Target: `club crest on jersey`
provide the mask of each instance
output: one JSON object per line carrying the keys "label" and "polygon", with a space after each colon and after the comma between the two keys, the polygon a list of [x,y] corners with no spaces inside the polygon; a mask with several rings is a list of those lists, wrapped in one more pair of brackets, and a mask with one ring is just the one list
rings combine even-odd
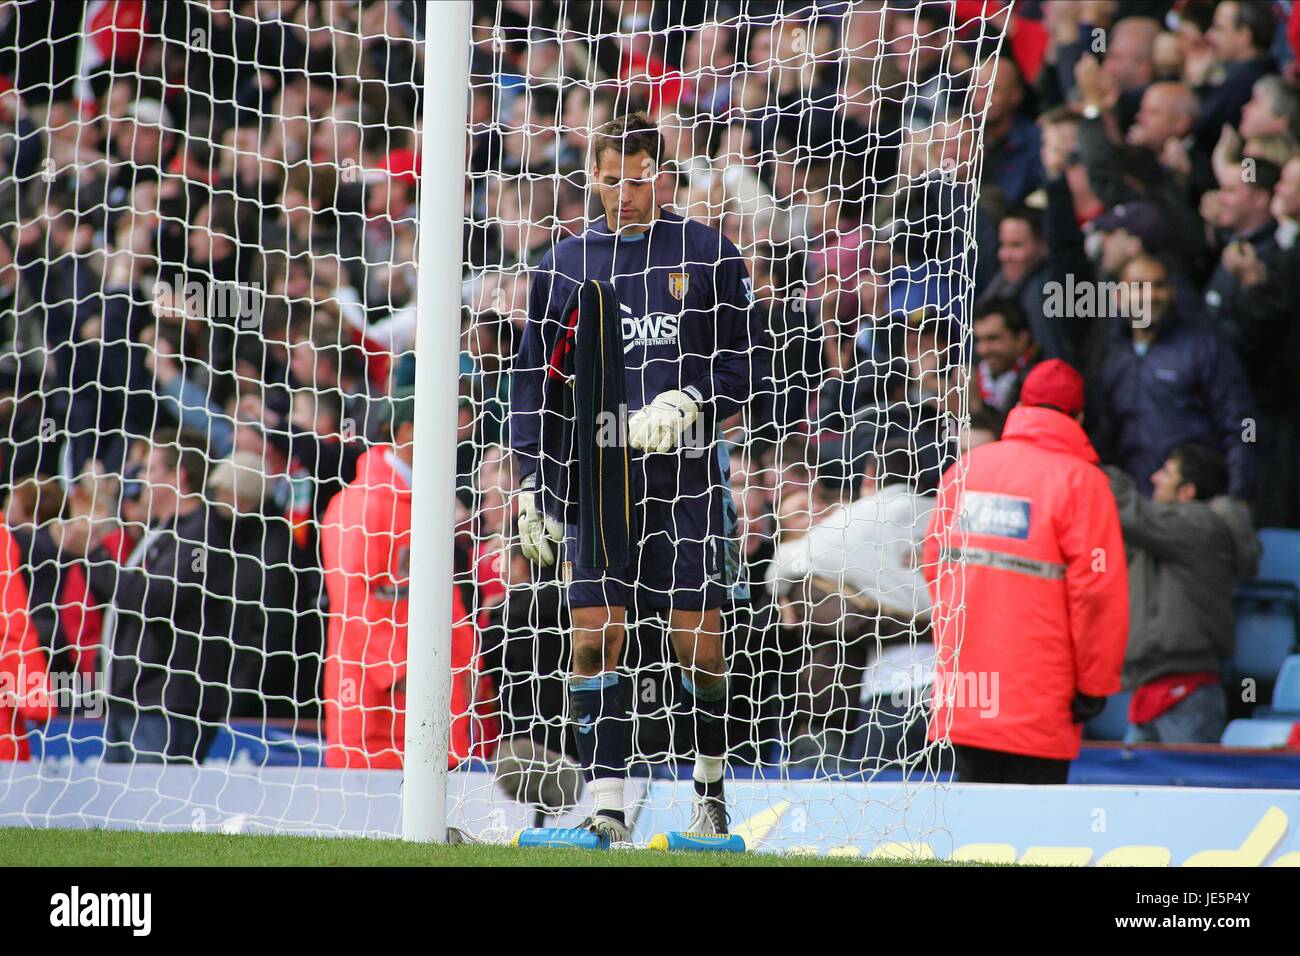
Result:
{"label": "club crest on jersey", "polygon": [[684,300],[688,292],[689,286],[689,273],[685,272],[668,273],[668,289],[670,294],[678,301]]}

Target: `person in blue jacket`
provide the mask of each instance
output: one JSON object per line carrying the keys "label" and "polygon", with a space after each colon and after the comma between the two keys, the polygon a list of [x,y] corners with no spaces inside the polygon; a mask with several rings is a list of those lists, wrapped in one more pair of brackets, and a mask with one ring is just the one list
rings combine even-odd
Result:
{"label": "person in blue jacket", "polygon": [[1151,477],[1162,465],[1173,448],[1191,441],[1215,449],[1228,461],[1230,494],[1248,501],[1253,497],[1255,482],[1254,414],[1251,389],[1233,349],[1207,324],[1182,318],[1173,310],[1173,288],[1167,268],[1156,258],[1143,254],[1132,259],[1121,272],[1122,287],[1127,289],[1130,317],[1116,320],[1118,332],[1110,343],[1096,380],[1098,421],[1093,423],[1092,436],[1103,461],[1120,466],[1134,481],[1143,494],[1151,494]]}

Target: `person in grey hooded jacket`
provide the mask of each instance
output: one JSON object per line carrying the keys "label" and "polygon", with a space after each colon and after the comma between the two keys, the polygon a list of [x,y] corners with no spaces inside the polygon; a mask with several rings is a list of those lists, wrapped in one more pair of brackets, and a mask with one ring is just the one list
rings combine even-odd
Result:
{"label": "person in grey hooded jacket", "polygon": [[1246,503],[1227,495],[1228,469],[1222,455],[1204,446],[1188,442],[1177,447],[1151,479],[1154,491],[1150,500],[1139,493],[1131,477],[1116,467],[1106,468],[1118,508],[1128,559],[1131,624],[1122,677],[1125,689],[1132,690],[1127,741],[1175,743],[1218,742],[1226,722],[1226,697],[1222,673],[1223,662],[1233,653],[1235,633],[1232,599],[1235,584],[1256,572],[1260,550]]}

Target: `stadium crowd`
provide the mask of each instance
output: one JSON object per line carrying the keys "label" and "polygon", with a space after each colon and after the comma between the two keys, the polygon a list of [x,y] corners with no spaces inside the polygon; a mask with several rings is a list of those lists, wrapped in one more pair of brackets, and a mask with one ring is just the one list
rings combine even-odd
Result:
{"label": "stadium crowd", "polygon": [[[586,228],[588,136],[612,116],[645,108],[662,131],[661,205],[719,228],[747,257],[757,303],[773,336],[772,388],[727,430],[748,594],[730,610],[734,759],[840,760],[860,769],[919,749],[929,604],[916,562],[934,487],[966,448],[996,439],[1030,369],[1047,358],[1069,361],[1086,381],[1085,427],[1099,455],[1146,497],[1176,448],[1205,464],[1197,497],[1228,495],[1251,505],[1255,526],[1300,526],[1300,325],[1291,320],[1300,277],[1300,16],[1290,4],[1233,0],[1019,2],[1012,19],[995,3],[505,3],[475,4],[468,139],[457,543],[457,759],[521,735],[563,751],[564,614],[558,581],[537,579],[512,541],[513,466],[506,448],[511,366],[527,310],[528,275],[557,240]],[[361,473],[403,488],[414,376],[416,189],[421,174],[418,3],[241,2],[120,4],[140,17],[84,30],[99,62],[74,41],[49,43],[49,62],[18,58],[51,29],[19,3],[0,20],[0,314],[0,464],[34,628],[55,672],[109,673],[109,759],[199,758],[226,717],[316,719],[399,705],[404,689],[405,617],[384,640],[385,683],[348,702],[329,661],[364,653],[368,638],[330,629],[341,611],[348,548],[321,548],[331,501]],[[642,754],[670,747],[667,681],[639,701]],[[341,764],[384,766],[402,747],[399,723],[340,756]],[[811,569],[818,529],[866,528],[856,549]],[[628,655],[662,661],[667,642],[649,621]],[[1136,680],[1156,680],[1173,668],[1148,647]],[[404,603],[400,557],[375,558]],[[374,531],[401,539],[390,509]]]}

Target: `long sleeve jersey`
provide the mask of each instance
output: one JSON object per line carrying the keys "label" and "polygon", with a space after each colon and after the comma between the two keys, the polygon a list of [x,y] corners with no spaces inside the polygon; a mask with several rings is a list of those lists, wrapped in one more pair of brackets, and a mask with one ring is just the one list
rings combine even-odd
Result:
{"label": "long sleeve jersey", "polygon": [[[707,226],[662,211],[646,234],[617,236],[600,217],[583,234],[563,240],[545,256],[531,280],[526,327],[512,374],[511,445],[519,459],[522,479],[532,480],[562,496],[568,452],[557,444],[562,430],[543,412],[542,399],[547,362],[564,327],[564,311],[577,285],[588,278],[611,281],[617,293],[621,318],[629,417],[664,391],[678,389],[694,397],[705,419],[705,434],[714,434],[718,423],[742,408],[770,376],[770,343],[752,304],[753,294],[745,262],[732,242]],[[690,493],[718,480],[715,453],[696,456],[678,454],[679,467],[645,469],[648,492]]]}

